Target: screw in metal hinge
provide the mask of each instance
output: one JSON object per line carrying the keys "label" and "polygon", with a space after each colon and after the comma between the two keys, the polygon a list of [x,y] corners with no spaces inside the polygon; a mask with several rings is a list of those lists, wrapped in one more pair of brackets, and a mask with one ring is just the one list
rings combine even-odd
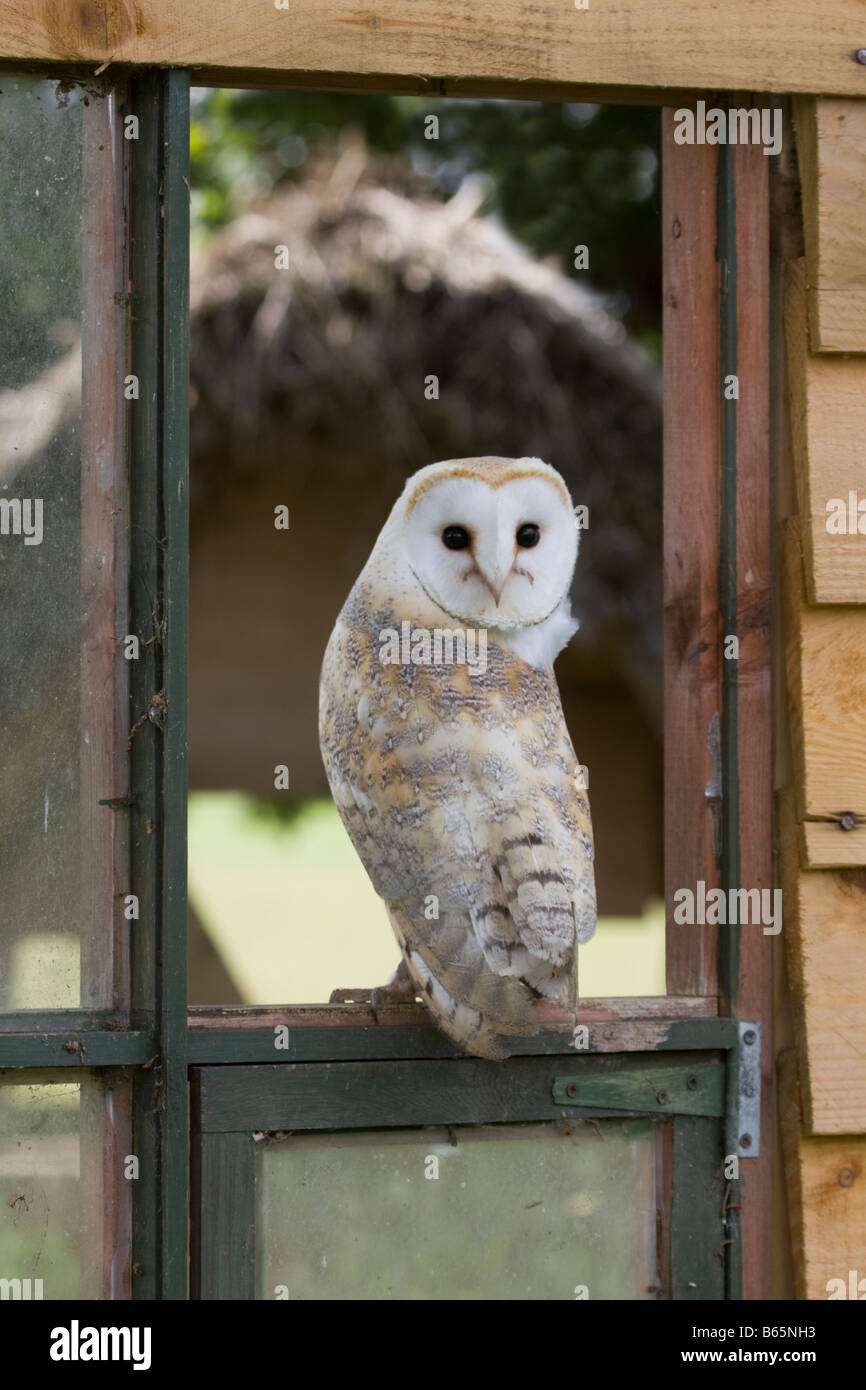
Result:
{"label": "screw in metal hinge", "polygon": [[576,1097],[578,1093],[578,1087],[577,1083],[571,1082],[566,1085],[566,1095],[570,1098]]}
{"label": "screw in metal hinge", "polygon": [[750,1148],[752,1144],[752,1137],[750,1133],[745,1133],[740,1136],[739,1144],[743,1148]]}
{"label": "screw in metal hinge", "polygon": [[756,1035],[755,1031],[750,1029],[743,1033],[743,1042],[751,1046],[756,1040]]}
{"label": "screw in metal hinge", "polygon": [[660,1090],[657,1094],[656,1098],[658,1103],[662,1105],[667,1104],[669,1099],[668,1093],[664,1090]]}

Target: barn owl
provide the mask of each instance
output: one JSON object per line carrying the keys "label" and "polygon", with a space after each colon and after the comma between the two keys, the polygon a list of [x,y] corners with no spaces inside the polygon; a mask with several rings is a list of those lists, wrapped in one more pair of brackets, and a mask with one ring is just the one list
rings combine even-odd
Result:
{"label": "barn owl", "polygon": [[596,919],[592,834],[587,793],[563,717],[552,661],[576,630],[568,595],[579,542],[572,501],[560,474],[539,459],[483,457],[437,462],[410,476],[338,618],[325,653],[320,686],[319,733],[326,773],[340,816],[388,913],[403,959],[386,991],[420,997],[441,1029],[465,1051],[488,1059],[509,1056],[508,1037],[537,1034],[534,1000],[556,1000],[574,1017],[577,1003],[576,944],[592,937]]}

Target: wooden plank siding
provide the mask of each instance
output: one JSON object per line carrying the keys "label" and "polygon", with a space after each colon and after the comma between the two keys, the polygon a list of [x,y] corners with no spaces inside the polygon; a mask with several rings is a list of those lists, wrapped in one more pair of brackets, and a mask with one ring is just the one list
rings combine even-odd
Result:
{"label": "wooden plank siding", "polygon": [[[866,106],[853,101],[803,98],[794,102],[805,253],[793,250],[785,273],[784,310],[791,457],[780,462],[793,473],[795,502],[780,532],[780,578],[785,644],[784,675],[792,763],[779,795],[781,872],[793,1047],[780,1058],[781,1125],[798,1298],[852,1297],[838,1292],[863,1265],[863,1231],[866,1224],[866,1073],[863,1040],[866,1030],[866,974],[862,966],[866,911],[866,535],[856,532],[859,499],[866,501],[866,171]],[[837,498],[847,514],[852,496],[856,530],[834,535],[826,523]]]}
{"label": "wooden plank siding", "polygon": [[794,114],[802,186],[804,233],[809,270],[808,291],[810,339],[813,352],[866,352],[866,257],[863,252],[863,230],[866,219],[866,105],[850,100],[805,99],[795,101]]}
{"label": "wooden plank siding", "polygon": [[[866,356],[840,356],[810,352],[807,325],[807,260],[799,259],[788,264],[785,300],[785,314],[790,380],[790,414],[797,501],[806,559],[805,579],[809,603],[866,604]],[[851,510],[850,493],[865,503],[862,514]],[[841,513],[842,533],[827,528],[837,526],[836,513]],[[866,229],[866,206],[864,202],[863,225]]]}
{"label": "wooden plank siding", "polygon": [[866,605],[829,605],[809,607],[805,602],[803,572],[806,563],[799,521],[791,519],[784,529],[784,596],[787,681],[798,817],[841,823],[844,816],[852,815],[857,823],[866,816]]}
{"label": "wooden plank siding", "polygon": [[345,74],[385,81],[420,74],[436,94],[447,79],[491,79],[520,85],[528,81],[632,87],[817,92],[866,97],[866,69],[853,56],[866,41],[861,0],[765,0],[758,6],[751,0],[691,0],[610,0],[540,6],[527,0],[453,0],[446,6],[439,0],[378,0],[374,5],[338,0],[254,0],[77,0],[4,0],[0,5],[0,54],[21,60],[170,65],[197,68],[196,81],[227,81],[232,73],[267,75],[271,81],[291,83],[294,74]]}
{"label": "wooden plank siding", "polygon": [[[792,1054],[783,1054],[779,1061],[782,1146],[790,1215],[795,1271],[795,1296],[802,1300],[826,1300],[832,1295],[850,1298],[850,1273],[854,1270],[857,1284],[864,1280],[855,1297],[862,1299],[866,1291],[863,1232],[866,1228],[866,1135],[811,1137],[803,1133],[795,1062]],[[831,1280],[840,1280],[847,1291],[841,1296],[839,1286],[829,1287]]]}

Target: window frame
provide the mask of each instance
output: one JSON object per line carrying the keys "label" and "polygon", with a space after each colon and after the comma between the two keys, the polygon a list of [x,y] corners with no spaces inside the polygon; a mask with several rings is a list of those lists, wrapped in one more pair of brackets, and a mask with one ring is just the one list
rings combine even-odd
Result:
{"label": "window frame", "polygon": [[[728,1071],[724,1152],[735,1153],[740,1040],[732,1021],[746,1017],[763,1025],[763,1143],[726,1221],[726,1297],[769,1297],[772,1148],[772,960],[766,941],[730,928],[717,944],[709,928],[672,929],[671,900],[674,889],[699,879],[734,886],[747,866],[753,883],[772,885],[770,679],[769,588],[769,173],[762,149],[681,147],[664,161],[665,518],[673,502],[693,529],[665,526],[666,880],[669,996],[655,1000],[583,1001],[582,1019],[600,1027],[589,1053],[578,1058],[555,1025],[525,1045],[524,1053],[569,1054],[568,1066],[587,1066],[599,1053],[676,1055],[685,1048],[723,1047]],[[274,1064],[274,1026],[288,1024],[297,1042],[287,1061],[368,1057],[452,1063],[453,1051],[415,1006],[397,1006],[375,1020],[363,1005],[276,1009],[186,1009],[186,677],[188,598],[188,421],[189,71],[142,68],[119,80],[120,108],[140,116],[141,136],[128,147],[129,368],[143,381],[139,400],[126,417],[130,491],[130,626],[142,638],[142,657],[130,670],[130,726],[145,715],[132,743],[129,804],[115,809],[129,822],[130,873],[117,890],[138,895],[141,915],[131,934],[131,999],[112,1008],[0,1015],[0,1068],[59,1068],[84,1064],[106,1080],[132,1080],[132,1143],[143,1173],[133,1192],[132,1297],[186,1299],[189,1136],[187,1105],[188,1074],[197,1088],[215,1069]],[[747,402],[721,401],[720,381],[729,373],[758,384]],[[749,660],[723,664],[720,637],[725,631],[740,633]],[[745,574],[762,577],[755,604],[740,612]],[[82,77],[80,70],[40,66],[40,77]],[[713,711],[719,716],[718,759],[707,745]],[[485,84],[485,95],[514,95],[507,84]],[[664,113],[666,152],[673,150],[670,107]],[[583,87],[556,96],[558,100],[586,98]],[[660,106],[672,99],[661,88],[654,96]],[[362,89],[389,90],[388,78]]]}

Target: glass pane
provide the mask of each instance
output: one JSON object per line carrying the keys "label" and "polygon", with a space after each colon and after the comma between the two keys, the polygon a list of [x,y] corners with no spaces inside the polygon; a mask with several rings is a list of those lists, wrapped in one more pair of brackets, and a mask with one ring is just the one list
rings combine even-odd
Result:
{"label": "glass pane", "polygon": [[42,1079],[0,1083],[0,1299],[128,1298],[129,1267],[128,1187],[118,1170],[119,1157],[128,1151],[129,1087],[106,1089],[100,1080],[86,1073],[71,1081],[48,1082]]}
{"label": "glass pane", "polygon": [[660,121],[658,110],[579,103],[438,99],[433,133],[428,97],[198,89],[192,92],[190,728],[190,1003],[221,1004],[325,1001],[333,990],[382,985],[400,960],[388,918],[330,800],[317,741],[318,671],[330,630],[408,476],[427,463],[482,453],[539,456],[557,467],[586,516],[571,596],[581,628],[556,661],[565,718],[589,775],[600,927],[580,955],[582,996],[665,994],[661,770],[662,610]]}
{"label": "glass pane", "polygon": [[5,785],[0,810],[0,881],[3,885],[0,927],[0,1007],[7,1010],[109,1004],[112,992],[112,864],[120,817],[99,802],[117,795],[113,769],[119,738],[115,700],[117,656],[116,601],[119,588],[115,534],[121,523],[114,473],[121,465],[116,398],[122,388],[116,353],[119,227],[111,98],[62,83],[5,75],[0,93],[0,441],[0,757]]}
{"label": "glass pane", "polygon": [[646,1299],[656,1294],[656,1146],[653,1120],[605,1120],[569,1133],[562,1125],[519,1125],[296,1136],[262,1141],[257,1156],[257,1297],[303,1300],[497,1300]]}

